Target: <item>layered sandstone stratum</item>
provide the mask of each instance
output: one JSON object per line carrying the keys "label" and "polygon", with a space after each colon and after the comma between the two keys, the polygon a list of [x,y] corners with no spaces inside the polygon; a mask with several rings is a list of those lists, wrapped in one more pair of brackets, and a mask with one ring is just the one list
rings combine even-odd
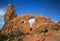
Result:
{"label": "layered sandstone stratum", "polygon": [[[53,22],[50,18],[45,17],[41,15],[40,16],[36,16],[32,14],[27,14],[19,16],[17,16],[16,11],[15,13],[14,6],[12,4],[8,4],[6,12],[4,16],[4,24],[1,30],[0,31],[0,41],[60,41],[60,21],[57,23]],[[30,27],[30,25],[28,21],[30,21],[28,20],[32,18],[36,19],[35,20],[35,21],[32,25],[32,27]]]}

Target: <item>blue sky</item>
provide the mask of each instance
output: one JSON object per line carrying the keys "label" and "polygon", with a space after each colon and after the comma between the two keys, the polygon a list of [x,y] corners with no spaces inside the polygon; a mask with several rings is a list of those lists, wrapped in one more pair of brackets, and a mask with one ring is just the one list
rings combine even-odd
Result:
{"label": "blue sky", "polygon": [[57,22],[59,19],[60,21],[60,1],[58,0],[0,0],[0,26],[1,28],[4,23],[4,21],[3,17],[6,10],[6,8],[9,3],[13,4],[16,11],[17,15],[29,14],[33,14],[37,15],[37,16],[42,14],[43,15],[52,19],[52,21]]}
{"label": "blue sky", "polygon": [[34,18],[30,18],[28,21],[30,25],[31,28],[32,26],[35,21],[35,19]]}

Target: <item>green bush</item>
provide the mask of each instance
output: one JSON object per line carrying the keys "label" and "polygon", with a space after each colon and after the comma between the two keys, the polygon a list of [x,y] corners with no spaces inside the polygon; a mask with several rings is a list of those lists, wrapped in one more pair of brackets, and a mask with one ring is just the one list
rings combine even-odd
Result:
{"label": "green bush", "polygon": [[0,34],[0,41],[4,41],[8,39],[8,37],[4,35]]}
{"label": "green bush", "polygon": [[24,41],[22,39],[18,39],[18,41]]}
{"label": "green bush", "polygon": [[12,32],[10,36],[11,37],[16,37],[24,35],[24,33],[20,31],[15,31],[17,32]]}
{"label": "green bush", "polygon": [[[16,32],[11,32],[11,35],[10,33],[8,38],[8,35],[4,35],[0,34],[0,41],[4,41],[9,39],[9,41],[14,39],[14,37],[20,37],[25,35],[23,32],[19,31],[14,31]],[[19,39],[20,41],[22,40],[20,39]]]}
{"label": "green bush", "polygon": [[26,35],[30,35],[29,31],[28,33],[27,31]]}
{"label": "green bush", "polygon": [[39,29],[39,33],[42,33],[46,31],[40,30]]}
{"label": "green bush", "polygon": [[57,28],[54,28],[56,31],[60,29],[56,27]]}

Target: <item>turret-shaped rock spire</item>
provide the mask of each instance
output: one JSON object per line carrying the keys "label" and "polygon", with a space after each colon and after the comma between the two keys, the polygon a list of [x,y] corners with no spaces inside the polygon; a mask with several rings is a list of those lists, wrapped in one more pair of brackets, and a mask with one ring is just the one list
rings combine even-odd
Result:
{"label": "turret-shaped rock spire", "polygon": [[17,17],[16,13],[12,4],[8,4],[6,12],[4,16],[4,21],[5,23],[16,17]]}

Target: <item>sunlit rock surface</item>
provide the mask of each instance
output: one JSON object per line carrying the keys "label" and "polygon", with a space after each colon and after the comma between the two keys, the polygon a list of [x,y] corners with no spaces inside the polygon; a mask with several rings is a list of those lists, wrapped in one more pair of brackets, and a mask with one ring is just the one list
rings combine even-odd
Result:
{"label": "sunlit rock surface", "polygon": [[[51,19],[46,17],[42,15],[38,16],[31,14],[27,14],[19,16],[17,16],[13,8],[13,6],[14,5],[8,5],[7,10],[4,16],[4,24],[1,30],[0,31],[0,41],[60,41],[60,21],[57,23],[56,23],[52,21],[51,20]],[[34,19],[30,21],[28,21],[32,18],[34,18]],[[32,24],[30,26],[30,24],[31,22]],[[10,9],[10,7],[11,8],[11,12]],[[8,11],[9,11],[9,12],[8,13]],[[33,20],[33,23],[32,22]],[[11,6],[12,6],[12,7],[11,7]],[[30,23],[29,23],[29,22],[30,22]]]}

